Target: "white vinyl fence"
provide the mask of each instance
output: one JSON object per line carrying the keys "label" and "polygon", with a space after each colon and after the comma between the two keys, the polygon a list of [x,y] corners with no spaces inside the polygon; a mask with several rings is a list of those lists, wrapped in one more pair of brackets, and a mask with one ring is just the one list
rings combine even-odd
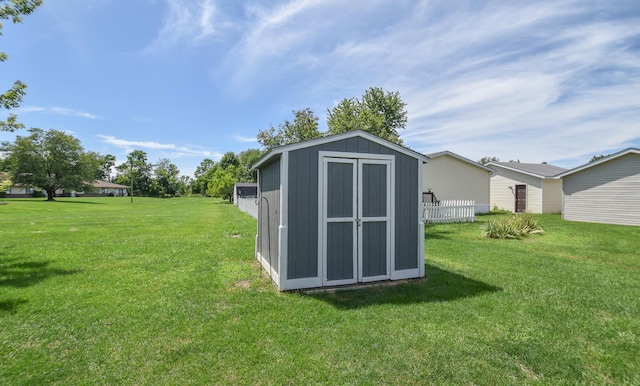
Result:
{"label": "white vinyl fence", "polygon": [[250,198],[236,198],[236,204],[240,210],[248,214],[257,219],[258,215],[258,209],[257,200],[254,196]]}
{"label": "white vinyl fence", "polygon": [[475,202],[472,200],[440,200],[442,201],[431,203],[424,203],[423,208],[423,216],[425,223],[442,223],[465,222],[475,222]]}

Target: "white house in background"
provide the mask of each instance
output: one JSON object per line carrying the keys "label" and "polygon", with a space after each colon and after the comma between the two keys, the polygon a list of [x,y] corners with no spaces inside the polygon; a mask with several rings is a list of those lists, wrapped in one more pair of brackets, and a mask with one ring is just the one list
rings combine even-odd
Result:
{"label": "white house in background", "polygon": [[564,172],[558,175],[563,181],[563,219],[575,221],[592,222],[640,226],[640,148],[629,148],[609,156]]}
{"label": "white house in background", "polygon": [[490,204],[498,208],[515,212],[548,213],[560,213],[562,209],[562,180],[555,176],[567,169],[547,164],[539,164],[512,162],[491,162],[485,165],[495,170],[490,179]]}
{"label": "white house in background", "polygon": [[423,190],[424,200],[429,201],[433,198],[439,200],[475,200],[475,213],[486,213],[490,211],[490,177],[492,169],[481,164],[449,151],[426,154],[430,162],[423,164]]}

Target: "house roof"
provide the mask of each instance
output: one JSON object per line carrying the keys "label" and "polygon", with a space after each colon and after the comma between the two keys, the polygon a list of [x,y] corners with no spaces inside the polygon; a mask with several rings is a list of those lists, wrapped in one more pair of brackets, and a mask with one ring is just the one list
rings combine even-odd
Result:
{"label": "house roof", "polygon": [[593,162],[589,162],[585,164],[558,174],[556,177],[561,178],[581,171],[601,164],[615,159],[628,154],[640,154],[640,149],[636,148],[628,148],[623,150],[605,157]]}
{"label": "house roof", "polygon": [[109,182],[105,181],[96,180],[91,183],[92,186],[96,188],[121,188],[125,189],[129,187],[127,186],[126,186]]}
{"label": "house roof", "polygon": [[424,162],[428,162],[428,157],[422,154],[362,130],[353,130],[347,132],[331,135],[281,146],[272,149],[255,163],[252,169],[258,168],[274,157],[278,156],[286,152],[324,144],[341,140],[357,137],[361,137],[386,147],[420,160]]}
{"label": "house roof", "polygon": [[547,164],[521,163],[519,162],[491,162],[486,165],[492,167],[498,167],[544,179],[547,178],[557,178],[556,175],[567,170],[568,169],[556,166]]}
{"label": "house roof", "polygon": [[256,187],[259,185],[256,183],[243,182],[239,182],[234,185],[237,187]]}
{"label": "house roof", "polygon": [[493,172],[495,170],[488,167],[464,157],[450,151],[442,151],[425,155],[429,158],[437,158],[443,156],[448,156],[452,157],[476,167],[480,168],[489,172]]}

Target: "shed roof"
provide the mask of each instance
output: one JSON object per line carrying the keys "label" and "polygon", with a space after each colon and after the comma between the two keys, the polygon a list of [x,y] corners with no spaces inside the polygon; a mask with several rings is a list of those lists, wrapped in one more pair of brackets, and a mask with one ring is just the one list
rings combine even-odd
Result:
{"label": "shed roof", "polygon": [[447,150],[448,151],[443,151],[439,152],[426,154],[428,158],[436,158],[447,155],[467,163],[471,165],[482,169],[489,172],[493,172],[495,170],[486,166],[457,154]]}
{"label": "shed roof", "polygon": [[536,177],[545,179],[546,178],[557,178],[556,175],[567,170],[568,169],[557,166],[546,164],[525,163],[515,162],[491,162],[486,165],[492,167],[498,167],[522,173]]}
{"label": "shed roof", "polygon": [[556,177],[561,178],[595,166],[615,159],[628,154],[640,154],[640,149],[636,148],[628,148],[600,159],[596,161],[587,163],[572,169],[568,170],[557,175]]}
{"label": "shed roof", "polygon": [[428,157],[423,154],[384,139],[362,130],[353,130],[347,132],[325,136],[318,138],[281,146],[272,149],[255,163],[252,169],[255,169],[266,163],[271,159],[280,155],[286,152],[314,146],[355,137],[361,137],[414,158],[421,160],[428,163]]}

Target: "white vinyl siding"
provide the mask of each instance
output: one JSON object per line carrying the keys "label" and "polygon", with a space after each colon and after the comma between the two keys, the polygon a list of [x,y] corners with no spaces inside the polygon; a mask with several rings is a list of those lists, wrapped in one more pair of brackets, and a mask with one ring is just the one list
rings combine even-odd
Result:
{"label": "white vinyl siding", "polygon": [[515,212],[515,185],[526,185],[526,211],[533,213],[542,213],[542,179],[525,174],[497,167],[495,167],[496,173],[490,177],[490,191],[491,209],[496,206],[500,209],[504,209]]}
{"label": "white vinyl siding", "polygon": [[[447,155],[431,158],[423,167],[423,192],[427,192],[430,188],[438,200],[471,200],[475,201],[476,207],[476,212],[485,212],[490,210],[489,201],[490,196],[489,191],[489,172],[480,168]],[[483,207],[485,210],[478,210]]]}
{"label": "white vinyl siding", "polygon": [[543,182],[542,197],[542,213],[549,214],[556,214],[561,213],[562,209],[562,180],[545,179]]}
{"label": "white vinyl siding", "polygon": [[625,225],[640,225],[640,154],[631,153],[594,166],[563,177],[563,183],[564,201],[563,216],[566,220],[607,223]]}

